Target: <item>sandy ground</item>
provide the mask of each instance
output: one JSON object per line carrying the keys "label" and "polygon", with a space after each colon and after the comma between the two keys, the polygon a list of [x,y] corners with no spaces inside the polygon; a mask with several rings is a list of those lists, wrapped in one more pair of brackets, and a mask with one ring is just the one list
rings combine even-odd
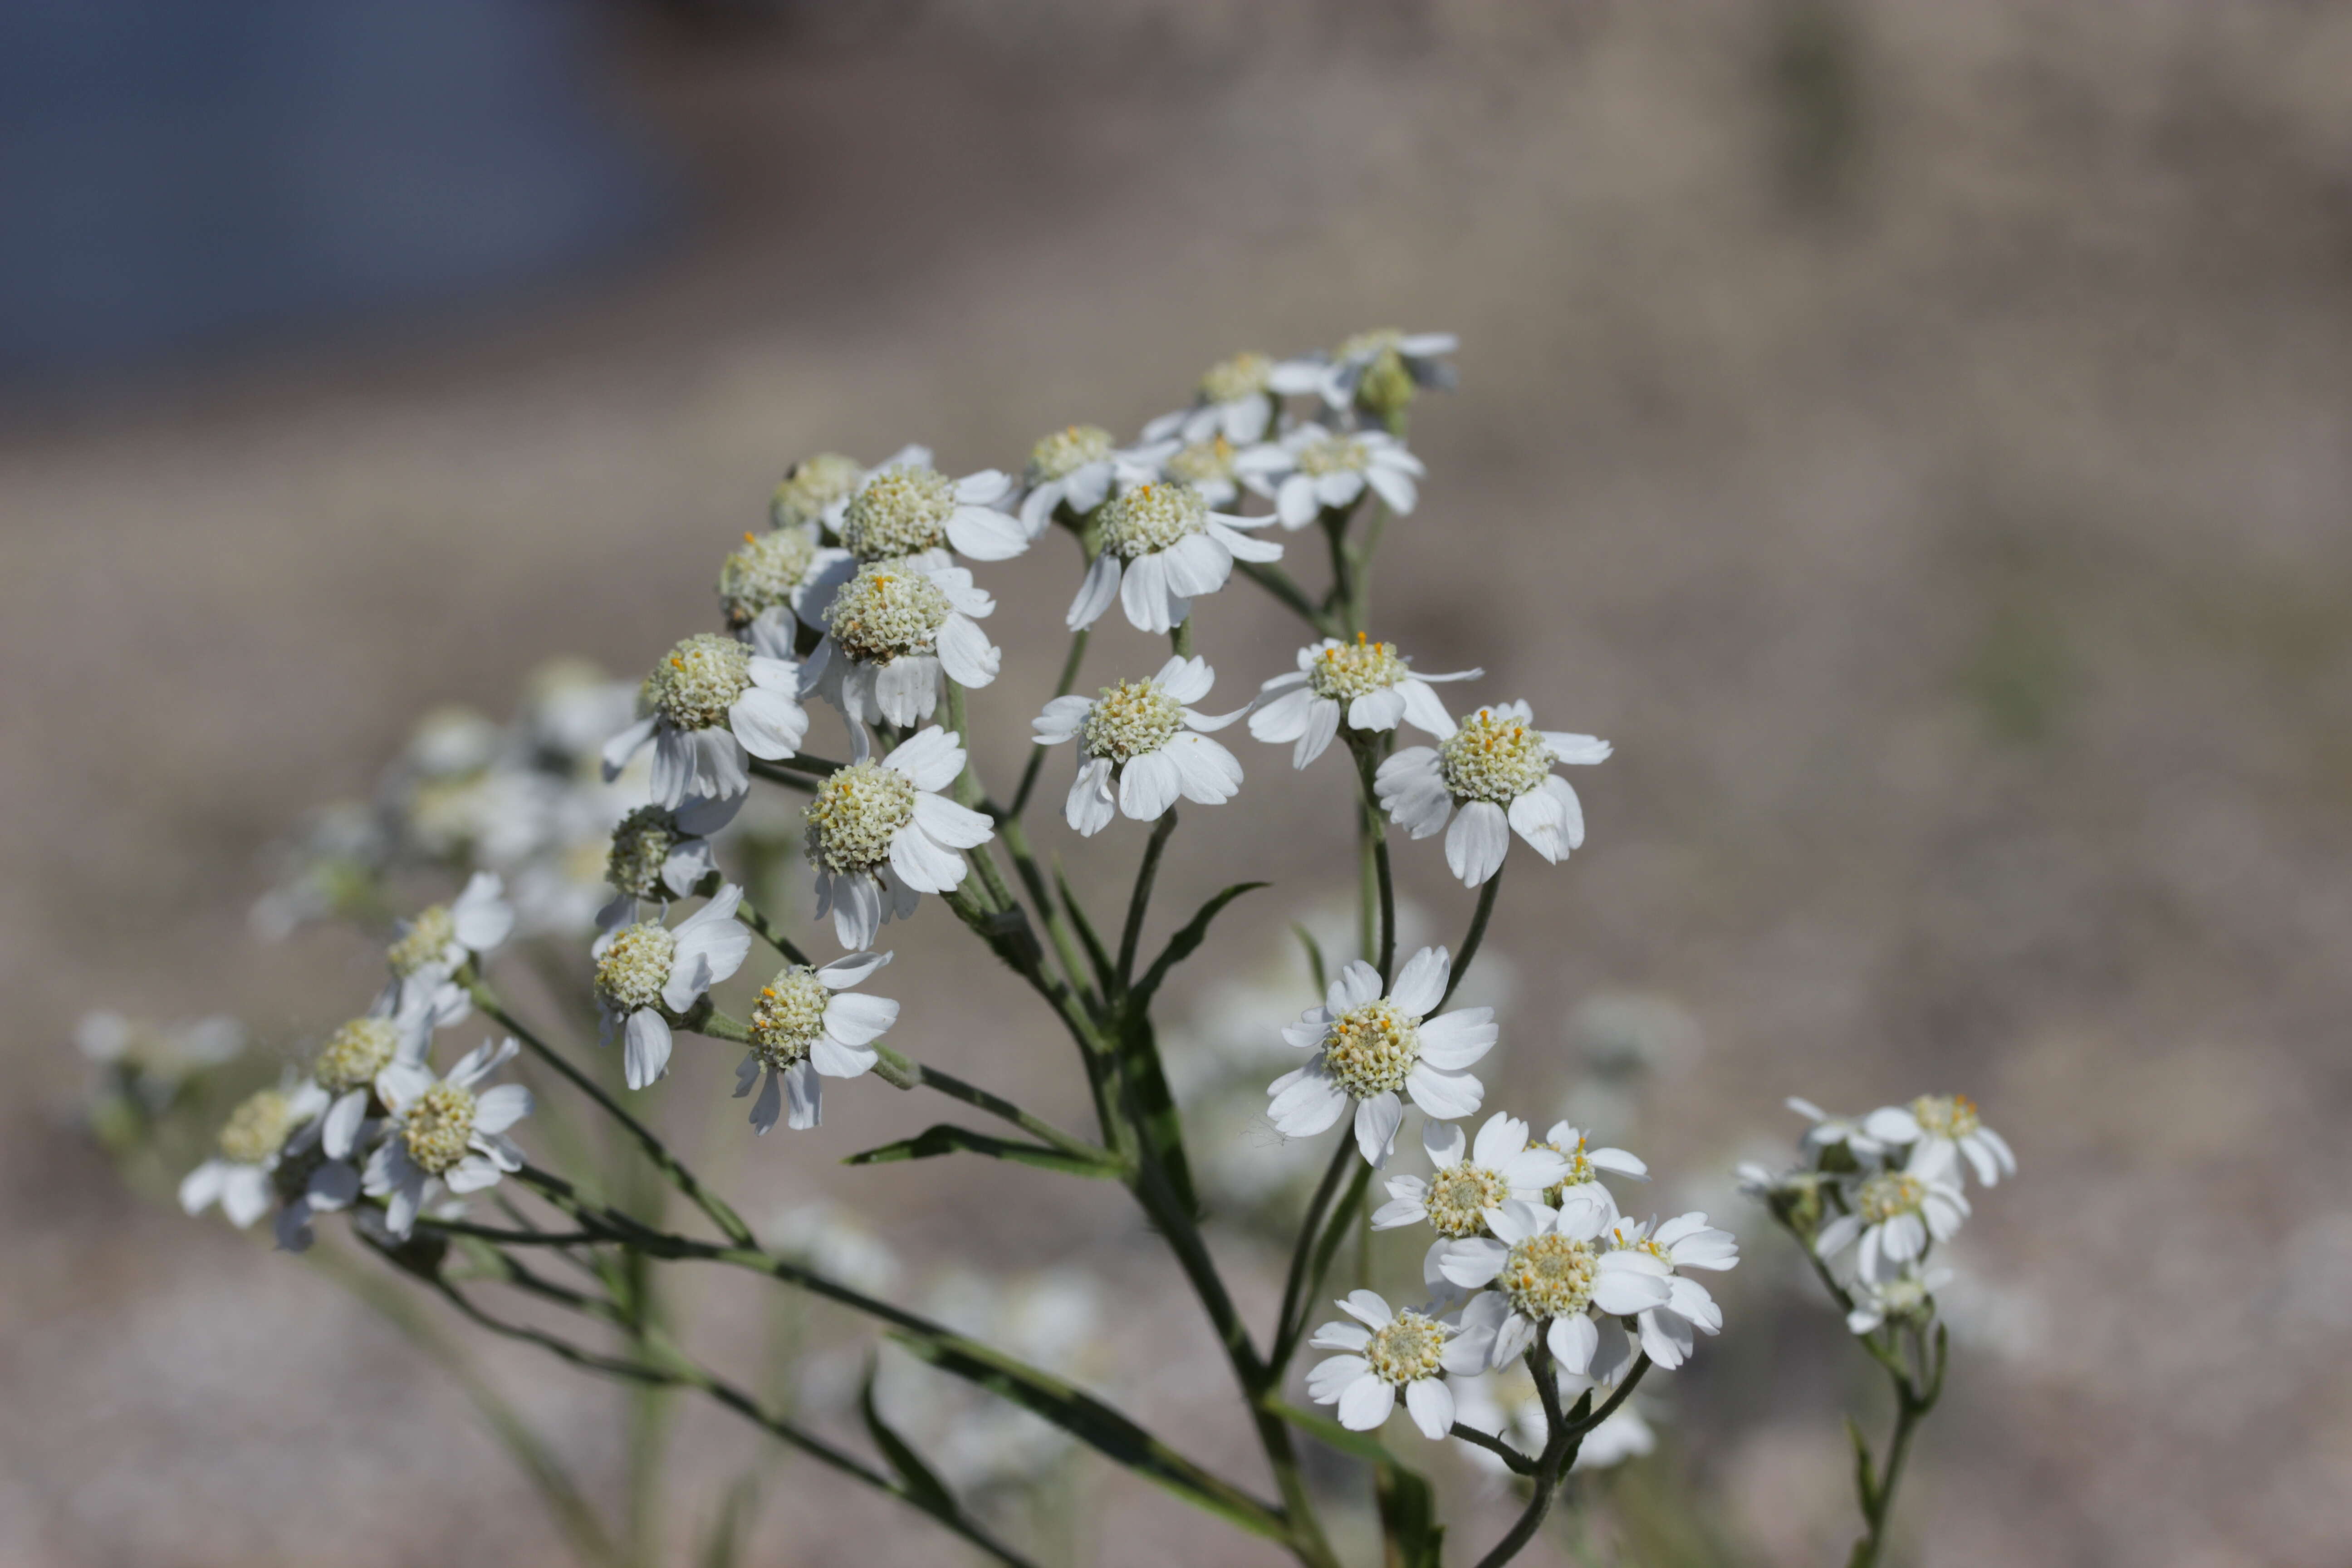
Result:
{"label": "sandy ground", "polygon": [[[1538,1114],[1573,1077],[1567,1011],[1597,994],[1664,994],[1695,1019],[1705,1047],[1654,1085],[1638,1131],[1668,1191],[1719,1191],[1731,1162],[1789,1133],[1785,1092],[1859,1107],[1937,1086],[1973,1091],[2021,1152],[2024,1179],[1984,1199],[1965,1257],[1983,1288],[1908,1510],[1921,1563],[2338,1564],[2352,1549],[2352,1207],[2346,1203],[2352,872],[2352,11],[2299,5],[1777,4],[1366,13],[1346,26],[1314,14],[1174,5],[1128,28],[1038,9],[987,27],[954,13],[900,35],[664,35],[632,41],[633,87],[698,181],[703,225],[680,248],[562,295],[259,356],[0,435],[0,983],[10,1001],[0,1296],[0,1560],[26,1564],[560,1561],[560,1545],[450,1385],[328,1282],[122,1192],[73,1126],[72,1020],[94,1004],[173,1017],[229,1006],[283,1040],[343,1014],[374,984],[374,958],[328,941],[258,949],[243,927],[265,847],[318,799],[362,792],[423,707],[456,700],[502,711],[531,662],[567,650],[628,670],[706,617],[712,563],[795,456],[929,440],[950,469],[1015,464],[1035,434],[1081,417],[1131,430],[1232,348],[1306,346],[1380,322],[1459,331],[1465,385],[1416,423],[1432,474],[1422,511],[1390,533],[1382,632],[1619,747],[1582,787],[1592,842],[1568,868],[1510,879],[1494,940],[1517,969],[1501,1085]],[[1205,1450],[1237,1453],[1210,1342],[1116,1195],[983,1170],[957,1184],[830,1163],[927,1114],[883,1094],[844,1094],[823,1135],[734,1149],[750,1208],[820,1190],[856,1201],[912,1259],[1099,1268],[1121,1302],[1105,1392]],[[1747,1561],[1826,1561],[1845,1529],[1835,1331],[1786,1289],[1794,1263],[1759,1238],[1719,1341],[1674,1397],[1674,1463]],[[1076,1115],[1078,1096],[1006,986],[929,910],[901,941],[909,1043]],[[1336,779],[1247,751],[1252,793],[1177,871],[1177,900],[1267,868],[1303,900],[1347,876]],[[776,1472],[755,1562],[949,1561],[919,1529],[789,1464]],[[988,571],[1009,656],[982,763],[1003,773],[1059,651],[1060,562]],[[1273,1561],[1090,1467],[1088,1553],[1103,1564]],[[604,1393],[504,1354],[491,1363],[590,1476],[612,1472]],[[1238,688],[1282,666],[1290,634],[1238,593],[1206,612],[1202,646]],[[735,1428],[694,1421],[680,1512],[701,1515],[751,1449]],[[1467,906],[1428,845],[1403,853],[1412,892],[1449,931]],[[1222,932],[1203,973],[1281,938],[1273,904]],[[1496,1526],[1465,1489],[1463,1546]],[[1232,1244],[1260,1313],[1264,1264]]]}

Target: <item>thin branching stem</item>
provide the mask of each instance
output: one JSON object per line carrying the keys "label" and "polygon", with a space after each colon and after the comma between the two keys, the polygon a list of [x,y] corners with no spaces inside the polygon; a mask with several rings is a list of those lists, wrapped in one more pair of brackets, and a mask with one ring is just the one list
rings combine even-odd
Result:
{"label": "thin branching stem", "polygon": [[1499,866],[1483,887],[1461,949],[1453,963],[1448,986],[1437,1005],[1441,1011],[1465,978],[1484,940],[1499,889],[1503,870]]}
{"label": "thin branching stem", "polygon": [[1172,805],[1154,824],[1139,866],[1129,904],[1117,963],[1117,978],[1122,993],[1130,984],[1153,888],[1165,847],[1177,825],[1178,816]]}

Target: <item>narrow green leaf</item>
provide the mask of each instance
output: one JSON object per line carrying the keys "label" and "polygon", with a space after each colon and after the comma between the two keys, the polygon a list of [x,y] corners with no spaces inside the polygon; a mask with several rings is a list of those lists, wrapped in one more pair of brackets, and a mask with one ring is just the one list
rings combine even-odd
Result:
{"label": "narrow green leaf", "polygon": [[859,1395],[859,1407],[869,1436],[903,1483],[912,1501],[942,1518],[956,1517],[961,1509],[951,1491],[899,1435],[880,1416],[874,1396],[879,1357],[869,1355]]}
{"label": "narrow green leaf", "polygon": [[935,1124],[918,1135],[845,1157],[844,1164],[869,1165],[933,1158],[964,1152],[1087,1177],[1107,1177],[1118,1174],[1116,1167],[1039,1143],[996,1137],[958,1125]]}
{"label": "narrow green leaf", "polygon": [[1442,1568],[1442,1547],[1445,1530],[1437,1518],[1437,1505],[1432,1487],[1423,1476],[1391,1462],[1375,1472],[1375,1492],[1384,1539],[1384,1568]]}
{"label": "narrow green leaf", "polygon": [[741,1559],[744,1541],[759,1500],[757,1477],[748,1474],[738,1479],[722,1498],[718,1512],[705,1535],[698,1558],[698,1568],[737,1568]]}
{"label": "narrow green leaf", "polygon": [[969,1341],[898,1330],[892,1336],[913,1353],[943,1371],[963,1378],[1055,1424],[1115,1462],[1194,1504],[1256,1534],[1287,1542],[1290,1529],[1276,1509],[1186,1460],[1121,1414],[1076,1388],[1027,1368],[998,1360],[997,1353]]}
{"label": "narrow green leaf", "polygon": [[1309,929],[1302,922],[1294,922],[1293,929],[1304,948],[1316,994],[1319,999],[1328,989],[1326,960],[1318,942]]}
{"label": "narrow green leaf", "polygon": [[1392,1462],[1392,1457],[1376,1436],[1349,1430],[1330,1418],[1279,1400],[1266,1400],[1263,1407],[1290,1425],[1335,1450],[1371,1464],[1383,1465]]}
{"label": "narrow green leaf", "polygon": [[1103,996],[1110,997],[1116,993],[1116,969],[1112,959],[1069,884],[1057,860],[1055,867],[1055,882],[1065,909],[1085,949],[1095,973],[1096,983]]}
{"label": "narrow green leaf", "polygon": [[1188,923],[1171,937],[1167,946],[1128,998],[1129,1007],[1139,1015],[1147,1009],[1151,996],[1175,965],[1194,952],[1205,939],[1211,922],[1227,905],[1246,892],[1271,885],[1262,881],[1248,881],[1229,886],[1209,900]]}
{"label": "narrow green leaf", "polygon": [[1201,1207],[1192,1176],[1182,1134],[1181,1111],[1174,1100],[1157,1046],[1156,1033],[1147,1015],[1136,1013],[1126,1016],[1120,1033],[1120,1058],[1130,1102],[1130,1110],[1144,1136],[1146,1152],[1160,1167],[1178,1203],[1187,1214],[1198,1216]]}
{"label": "narrow green leaf", "polygon": [[1876,1485],[1874,1464],[1868,1443],[1859,1425],[1849,1415],[1845,1421],[1846,1431],[1854,1452],[1856,1482],[1861,1506],[1866,1516],[1876,1510]]}

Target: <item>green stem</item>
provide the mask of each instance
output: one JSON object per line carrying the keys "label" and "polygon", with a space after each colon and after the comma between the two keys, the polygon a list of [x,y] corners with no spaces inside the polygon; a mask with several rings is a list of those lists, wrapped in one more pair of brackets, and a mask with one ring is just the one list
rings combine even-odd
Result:
{"label": "green stem", "polygon": [[1498,892],[1503,871],[1499,866],[1483,888],[1461,950],[1453,962],[1448,985],[1438,1005],[1441,1011],[1465,977],[1485,937]]}
{"label": "green stem", "polygon": [[1303,1316],[1307,1274],[1323,1217],[1354,1153],[1352,1139],[1343,1132],[1312,1195],[1294,1247],[1273,1342],[1275,1348],[1268,1365],[1277,1379],[1286,1365],[1294,1342],[1292,1324]]}
{"label": "green stem", "polygon": [[785,936],[758,910],[747,900],[739,902],[736,918],[791,963],[805,967],[815,967],[805,952]]}
{"label": "green stem", "polygon": [[1172,651],[1177,658],[1189,658],[1193,656],[1193,628],[1192,617],[1188,616],[1173,627],[1171,634]]}
{"label": "green stem", "polygon": [[1011,1122],[1062,1152],[1115,1168],[1120,1160],[1108,1151],[1066,1132],[1010,1101],[928,1065],[914,1060],[877,1041],[871,1046],[879,1058],[875,1071],[883,1080],[901,1089],[929,1088]]}
{"label": "green stem", "polygon": [[1332,636],[1329,616],[1316,607],[1303,588],[1286,572],[1274,564],[1248,562],[1236,562],[1236,569],[1264,588],[1279,602],[1290,609],[1320,636]]}
{"label": "green stem", "polygon": [[1172,805],[1154,824],[1140,864],[1129,905],[1117,964],[1117,979],[1122,994],[1130,984],[1153,887],[1165,847],[1177,825],[1177,813]]}
{"label": "green stem", "polygon": [[[1385,819],[1376,795],[1376,775],[1380,761],[1378,742],[1350,734],[1349,745],[1356,763],[1360,794],[1360,837],[1369,865],[1364,868],[1360,885],[1373,897],[1365,900],[1366,910],[1376,915],[1379,936],[1377,965],[1384,990],[1393,974],[1396,936],[1395,899]],[[1368,928],[1364,948],[1368,956],[1374,951]]]}
{"label": "green stem", "polygon": [[[1010,808],[1004,815],[1009,819],[1017,820],[1024,811],[1041,772],[1047,747],[1034,744],[1024,771]],[[1075,684],[1089,638],[1089,629],[1081,627],[1074,633],[1054,694],[1055,698],[1068,695]]]}
{"label": "green stem", "polygon": [[504,1011],[484,984],[477,981],[467,987],[477,1006],[559,1073],[624,1128],[658,1171],[738,1246],[753,1246],[755,1238],[751,1227],[717,1194],[708,1190],[652,1131],[634,1118],[596,1083]]}

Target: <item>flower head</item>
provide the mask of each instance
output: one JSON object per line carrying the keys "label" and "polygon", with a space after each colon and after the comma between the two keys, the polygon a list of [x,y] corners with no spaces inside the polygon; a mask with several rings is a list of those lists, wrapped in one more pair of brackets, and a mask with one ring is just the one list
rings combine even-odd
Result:
{"label": "flower head", "polygon": [[[776,488],[771,500],[771,520],[778,530],[799,528],[824,522],[838,516],[867,470],[854,458],[841,453],[823,452],[792,466]],[[910,446],[885,461],[885,465],[910,462],[929,464],[930,453],[925,448]]]}
{"label": "flower head", "polygon": [[1484,1291],[1464,1309],[1465,1337],[1478,1336],[1493,1365],[1500,1367],[1523,1354],[1539,1331],[1562,1371],[1581,1376],[1590,1373],[1601,1341],[1591,1312],[1627,1317],[1667,1303],[1669,1266],[1648,1253],[1609,1247],[1609,1215],[1598,1205],[1581,1201],[1557,1210],[1512,1198],[1487,1216],[1489,1235],[1450,1242],[1437,1265],[1444,1279],[1459,1287]]}
{"label": "flower head", "polygon": [[1671,1370],[1683,1364],[1691,1354],[1696,1331],[1713,1335],[1721,1330],[1723,1314],[1702,1284],[1678,1270],[1692,1268],[1727,1271],[1738,1262],[1737,1239],[1729,1232],[1707,1225],[1706,1214],[1693,1211],[1657,1226],[1617,1218],[1608,1236],[1614,1248],[1636,1252],[1665,1267],[1668,1299],[1637,1315],[1640,1345],[1657,1365]]}
{"label": "flower head", "polygon": [[732,975],[748,957],[751,935],[735,917],[741,900],[740,889],[724,884],[702,908],[672,929],[657,920],[636,922],[606,931],[591,949],[595,960],[593,988],[604,1040],[609,1044],[615,1032],[625,1037],[625,1078],[631,1089],[643,1089],[665,1074],[672,1048],[672,1024],[680,1021],[712,986]]}
{"label": "flower head", "polygon": [[1447,864],[1466,886],[1481,886],[1499,869],[1514,831],[1549,863],[1557,863],[1584,841],[1582,807],[1572,787],[1550,771],[1559,764],[1595,764],[1610,756],[1610,743],[1589,735],[1534,729],[1531,710],[1523,701],[1479,710],[1445,732],[1438,746],[1402,749],[1381,763],[1376,778],[1377,796],[1392,818],[1418,840],[1445,830]]}
{"label": "flower head", "polygon": [[233,1110],[216,1135],[215,1153],[189,1172],[177,1188],[183,1211],[194,1216],[216,1203],[234,1226],[246,1229],[283,1198],[278,1234],[281,1247],[299,1251],[309,1242],[308,1219],[310,1209],[339,1207],[356,1192],[355,1173],[344,1163],[326,1158],[318,1148],[317,1128],[329,1102],[329,1093],[312,1081],[291,1079],[251,1094]]}
{"label": "flower head", "polygon": [[1097,510],[1108,497],[1122,458],[1108,430],[1092,425],[1074,425],[1043,437],[1034,445],[1024,473],[1025,492],[1019,513],[1026,533],[1033,539],[1059,515],[1079,520]]}
{"label": "flower head", "polygon": [[1244,447],[1260,440],[1272,424],[1276,395],[1277,364],[1267,354],[1244,351],[1212,365],[1197,382],[1192,407],[1157,417],[1145,426],[1142,435],[1148,443],[1174,437],[1189,443],[1221,437]]}
{"label": "flower head", "polygon": [[1431,1017],[1447,990],[1451,957],[1443,947],[1420,950],[1405,963],[1385,995],[1377,971],[1361,960],[1352,963],[1332,982],[1324,1005],[1308,1010],[1284,1033],[1290,1045],[1315,1051],[1307,1065],[1276,1079],[1269,1088],[1268,1117],[1285,1136],[1311,1136],[1329,1129],[1354,1105],[1354,1134],[1361,1155],[1375,1167],[1386,1162],[1403,1118],[1402,1096],[1408,1096],[1431,1118],[1448,1121],[1475,1113],[1483,1095],[1482,1085],[1465,1070],[1490,1050],[1497,1036],[1491,1007],[1465,1008]]}
{"label": "flower head", "polygon": [[1285,392],[1315,392],[1334,410],[1358,409],[1376,419],[1391,423],[1404,415],[1420,389],[1451,389],[1457,376],[1445,358],[1458,348],[1458,339],[1452,333],[1406,333],[1394,329],[1380,329],[1352,335],[1328,357],[1292,362],[1283,366],[1276,378]]}
{"label": "flower head", "polygon": [[689,896],[719,869],[709,838],[733,820],[745,797],[740,795],[716,800],[695,798],[676,809],[651,804],[634,809],[613,829],[604,865],[605,879],[614,890],[614,900],[604,910],[599,925],[607,930],[635,919],[644,903],[663,905]]}
{"label": "flower head", "polygon": [[387,1013],[429,1013],[445,1026],[462,1018],[469,1008],[468,997],[453,979],[463,968],[503,944],[515,927],[517,912],[505,897],[502,879],[496,873],[478,870],[450,904],[430,906],[405,922],[385,955],[393,975],[392,987],[381,1005]]}
{"label": "flower head", "polygon": [[930,716],[937,707],[941,673],[968,688],[985,687],[996,678],[1002,656],[976,623],[994,612],[994,599],[974,584],[970,572],[933,557],[908,557],[866,563],[838,588],[824,613],[824,634],[803,674],[803,684],[838,707],[854,728],[877,721],[908,726]]}
{"label": "flower head", "polygon": [[856,564],[845,550],[820,544],[814,524],[780,528],[765,534],[744,532],[741,545],[723,560],[716,587],[728,626],[749,637],[755,649],[786,660],[794,656],[800,626],[814,623],[816,613]]}
{"label": "flower head", "polygon": [[942,893],[961,885],[969,869],[961,852],[989,841],[994,826],[986,816],[941,795],[963,772],[966,752],[946,731],[930,725],[904,742],[878,762],[871,761],[863,729],[854,731],[855,760],[825,779],[806,809],[808,860],[815,871],[819,917],[831,912],[839,942],[851,951],[867,949],[881,923],[911,915],[921,893]]}
{"label": "flower head", "polygon": [[1332,431],[1311,422],[1299,426],[1277,442],[1255,446],[1239,455],[1234,466],[1242,483],[1275,502],[1276,515],[1286,530],[1303,529],[1326,511],[1344,512],[1355,507],[1370,489],[1399,516],[1411,514],[1418,502],[1417,480],[1426,473],[1425,466],[1394,437],[1380,431]]}
{"label": "flower head", "polygon": [[1454,1419],[1454,1400],[1443,1378],[1476,1373],[1483,1364],[1484,1343],[1464,1344],[1458,1324],[1417,1310],[1395,1310],[1378,1293],[1360,1289],[1336,1304],[1354,1321],[1326,1322],[1308,1340],[1312,1346],[1343,1352],[1318,1363],[1308,1373],[1308,1392],[1317,1404],[1337,1405],[1339,1423],[1349,1430],[1370,1431],[1386,1424],[1402,1392],[1411,1418],[1425,1436],[1435,1441],[1449,1434]]}
{"label": "flower head", "polygon": [[1534,1146],[1554,1151],[1562,1157],[1565,1166],[1564,1175],[1541,1196],[1546,1205],[1558,1208],[1578,1200],[1587,1200],[1603,1206],[1613,1217],[1617,1212],[1614,1196],[1598,1179],[1603,1172],[1638,1181],[1648,1180],[1646,1163],[1625,1150],[1611,1147],[1591,1148],[1589,1133],[1563,1121],[1552,1124],[1544,1140]]}
{"label": "flower head", "polygon": [[1391,1201],[1371,1215],[1371,1227],[1382,1230],[1427,1222],[1441,1239],[1457,1239],[1484,1233],[1486,1212],[1513,1198],[1532,1202],[1559,1181],[1568,1164],[1556,1152],[1528,1142],[1528,1124],[1500,1112],[1483,1124],[1472,1144],[1457,1124],[1433,1122],[1423,1125],[1423,1143],[1434,1171],[1428,1180],[1405,1174],[1387,1179]]}
{"label": "flower head", "polygon": [[1940,1267],[1923,1268],[1916,1262],[1904,1264],[1896,1272],[1885,1279],[1858,1278],[1848,1289],[1853,1304],[1845,1320],[1850,1331],[1858,1335],[1869,1334],[1889,1321],[1925,1321],[1935,1310],[1934,1295],[1951,1282],[1952,1270]]}
{"label": "flower head", "polygon": [[1296,671],[1265,681],[1248,727],[1254,738],[1269,742],[1294,742],[1294,768],[1303,768],[1322,753],[1343,727],[1360,733],[1391,731],[1403,721],[1443,739],[1457,729],[1431,684],[1475,679],[1484,672],[1475,669],[1442,675],[1419,675],[1391,643],[1371,641],[1360,632],[1352,643],[1328,637],[1298,650]]}
{"label": "flower head", "polygon": [[802,671],[787,658],[763,652],[731,637],[699,633],[680,641],[647,677],[642,691],[646,715],[606,742],[603,754],[604,775],[609,782],[649,742],[655,746],[653,793],[656,802],[676,810],[692,797],[721,799],[743,795],[750,787],[746,756],[772,761],[793,757],[807,729],[807,716],[797,699]]}
{"label": "flower head", "polygon": [[1072,630],[1091,626],[1118,597],[1132,626],[1153,634],[1165,634],[1191,615],[1191,600],[1220,589],[1230,576],[1234,561],[1269,562],[1281,557],[1280,544],[1252,539],[1245,531],[1264,527],[1271,518],[1245,518],[1213,510],[1200,492],[1181,482],[1160,481],[1139,485],[1108,502],[1097,518],[1102,545],[1066,618]]}
{"label": "flower head", "polygon": [[388,1200],[385,1226],[395,1238],[408,1237],[425,1200],[440,1188],[460,1195],[488,1188],[523,1164],[521,1151],[506,1131],[533,1107],[530,1090],[514,1083],[482,1089],[481,1081],[518,1053],[511,1038],[478,1047],[440,1079],[419,1064],[398,1064],[389,1076],[386,1135],[367,1162],[362,1190]]}
{"label": "flower head", "polygon": [[1041,745],[1076,741],[1081,760],[1065,810],[1070,826],[1089,837],[1108,826],[1114,813],[1114,782],[1118,811],[1139,822],[1157,819],[1181,796],[1202,804],[1220,804],[1233,797],[1243,778],[1241,766],[1225,746],[1206,737],[1241,717],[1244,710],[1212,718],[1189,706],[1205,697],[1213,684],[1213,672],[1202,658],[1180,657],[1169,659],[1153,678],[1108,686],[1094,699],[1068,696],[1054,699],[1034,722],[1034,739]]}
{"label": "flower head", "polygon": [[1892,1168],[1866,1172],[1849,1180],[1844,1188],[1845,1211],[1821,1226],[1813,1248],[1822,1258],[1832,1259],[1859,1243],[1854,1265],[1858,1279],[1876,1279],[1924,1258],[1932,1243],[1949,1239],[1971,1211],[1959,1187],[1937,1170],[1925,1173]]}
{"label": "flower head", "polygon": [[822,1112],[821,1077],[856,1078],[874,1067],[878,1056],[870,1046],[895,1023],[900,1005],[893,1000],[849,994],[849,990],[889,961],[891,955],[860,952],[817,968],[795,964],[780,971],[761,990],[748,1023],[751,1048],[738,1071],[737,1098],[761,1087],[750,1118],[752,1127],[762,1134],[775,1124],[788,1098],[791,1106],[786,1124],[796,1131],[817,1126]]}
{"label": "flower head", "polygon": [[1863,1121],[1864,1131],[1875,1142],[1889,1149],[1908,1149],[1906,1169],[1916,1173],[1946,1174],[1958,1179],[1962,1155],[1981,1184],[1989,1187],[2017,1170],[2014,1154],[2001,1136],[1984,1125],[1975,1102],[1965,1095],[1921,1095],[1905,1106],[1882,1108]]}
{"label": "flower head", "polygon": [[1015,557],[1026,550],[1031,538],[1018,520],[995,508],[1014,488],[1009,475],[988,469],[954,480],[936,470],[927,461],[892,463],[866,476],[834,516],[833,526],[843,545],[860,564],[952,550],[973,560],[996,561]]}

